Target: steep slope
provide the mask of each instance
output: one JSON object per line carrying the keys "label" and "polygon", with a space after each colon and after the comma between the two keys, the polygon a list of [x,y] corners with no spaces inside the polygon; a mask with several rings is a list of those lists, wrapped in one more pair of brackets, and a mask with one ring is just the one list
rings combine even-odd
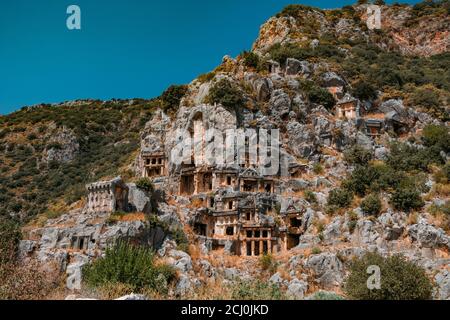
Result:
{"label": "steep slope", "polygon": [[1,217],[12,217],[22,222],[27,222],[38,214],[46,213],[49,217],[60,215],[71,204],[79,200],[84,194],[84,185],[103,177],[114,176],[121,172],[126,175],[132,154],[138,150],[140,143],[140,132],[151,115],[152,107],[155,103],[151,101],[136,100],[134,101],[80,101],[64,103],[60,105],[46,105],[24,108],[17,112],[1,118],[0,145],[1,152],[0,161],[1,208],[0,213]]}
{"label": "steep slope", "polygon": [[[160,228],[158,259],[178,270],[178,280],[164,293],[165,297],[241,297],[242,290],[261,299],[286,297],[300,299],[321,289],[342,294],[344,280],[350,272],[350,261],[362,256],[365,251],[377,250],[384,256],[400,253],[427,271],[430,278],[436,276],[436,298],[448,299],[450,235],[449,194],[449,171],[450,135],[449,131],[450,71],[448,0],[431,4],[382,6],[382,30],[369,30],[366,23],[367,5],[347,7],[337,10],[324,10],[296,5],[290,6],[264,24],[251,52],[244,52],[234,59],[226,55],[219,67],[184,86],[172,86],[158,99],[151,101],[80,102],[30,108],[2,118],[1,145],[5,152],[1,158],[2,216],[26,221],[37,214],[46,213],[46,218],[26,228],[28,239],[21,243],[21,252],[44,263],[55,260],[80,284],[82,266],[101,254],[108,240],[135,232],[134,223],[143,229],[142,217],[150,198],[136,190],[142,188],[152,193],[157,203],[146,216],[149,229]],[[180,138],[177,132],[183,130],[189,135],[213,127],[224,133],[228,129],[280,129],[281,159],[289,163],[287,175],[278,173],[262,178],[247,164],[233,168],[208,168],[182,165],[168,161]],[[151,180],[138,181],[139,187],[129,184],[132,212],[122,212],[123,203],[107,212],[95,212],[106,192],[109,200],[119,179],[109,180],[118,173],[129,183],[147,175]],[[204,191],[198,182],[205,174],[237,174],[220,185],[204,183]],[[256,192],[250,185],[232,185],[250,173],[266,184]],[[243,227],[247,224],[259,230],[239,233],[233,227]],[[104,180],[92,185],[93,193],[83,190],[85,183]],[[255,211],[256,221],[250,222],[252,215],[243,215],[251,206]],[[256,236],[269,238],[274,235],[265,248]],[[260,252],[274,252],[256,259],[256,241]],[[266,284],[274,283],[276,290]]]}

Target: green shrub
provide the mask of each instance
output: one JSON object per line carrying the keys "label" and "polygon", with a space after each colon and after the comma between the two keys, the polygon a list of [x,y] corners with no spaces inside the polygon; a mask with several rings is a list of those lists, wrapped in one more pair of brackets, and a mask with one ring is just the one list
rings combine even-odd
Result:
{"label": "green shrub", "polygon": [[313,300],[331,301],[334,300],[345,300],[343,297],[333,292],[320,291],[315,293],[308,299]]}
{"label": "green shrub", "polygon": [[9,218],[4,218],[0,217],[0,265],[8,263],[14,263],[18,249],[19,243],[22,237],[20,229],[19,224],[13,221]]}
{"label": "green shrub", "polygon": [[[433,285],[426,275],[425,271],[413,263],[407,261],[403,256],[394,256],[385,258],[376,253],[368,253],[361,258],[353,262],[350,268],[350,274],[345,282],[344,289],[349,298],[359,300],[428,300],[432,298]],[[370,290],[367,285],[369,276],[367,272],[369,266],[378,266],[381,271],[381,289]]]}
{"label": "green shrub", "polygon": [[395,209],[407,212],[418,209],[422,208],[424,206],[424,202],[421,197],[419,192],[414,189],[397,189],[391,197],[391,203]]}
{"label": "green shrub", "polygon": [[213,72],[208,72],[210,73],[206,73],[201,75],[197,77],[198,81],[200,81],[202,83],[209,82],[214,79],[215,75],[215,73]]}
{"label": "green shrub", "polygon": [[357,98],[361,100],[372,100],[377,98],[377,92],[376,87],[371,84],[371,83],[361,80],[354,85],[353,90],[353,95]]}
{"label": "green shrub", "polygon": [[136,187],[146,192],[150,192],[149,193],[154,191],[154,187],[152,181],[148,178],[140,178],[136,183]]}
{"label": "green shrub", "polygon": [[317,202],[317,198],[315,194],[315,193],[310,190],[306,190],[304,193],[304,197],[306,201],[307,201],[311,204],[316,204]]}
{"label": "green shrub", "polygon": [[184,85],[172,85],[166,90],[165,90],[161,96],[162,106],[164,111],[168,112],[172,112],[178,110],[180,103],[181,99],[184,97],[187,92],[188,88],[188,86]]}
{"label": "green shrub", "polygon": [[373,158],[372,152],[358,145],[354,145],[354,146],[344,152],[344,160],[350,164],[355,165],[367,165]]}
{"label": "green shrub", "polygon": [[333,96],[329,91],[321,87],[313,86],[307,94],[310,102],[322,105],[327,109],[330,110],[335,106],[336,102],[335,98]]}
{"label": "green shrub", "polygon": [[257,69],[259,65],[260,61],[259,56],[256,54],[252,52],[250,52],[244,51],[241,55],[243,62],[246,67]]}
{"label": "green shrub", "polygon": [[348,213],[348,221],[347,226],[348,228],[350,233],[353,234],[354,230],[355,230],[358,222],[358,215],[353,211],[352,211]]}
{"label": "green shrub", "polygon": [[315,163],[313,167],[313,172],[318,175],[320,175],[324,173],[324,169],[322,165],[319,163]]}
{"label": "green shrub", "polygon": [[439,152],[442,151],[446,153],[450,152],[450,132],[448,127],[444,125],[427,125],[424,129],[422,135],[422,139],[425,145],[430,148],[436,148]]}
{"label": "green shrub", "polygon": [[264,270],[268,270],[272,273],[276,271],[276,262],[274,261],[274,257],[270,254],[265,254],[260,257],[260,264],[262,269]]}
{"label": "green shrub", "polygon": [[376,216],[380,213],[382,208],[382,204],[379,195],[375,194],[370,194],[362,201],[361,206],[362,211],[367,215],[371,215]]}
{"label": "green shrub", "polygon": [[277,17],[292,17],[297,18],[301,15],[300,14],[306,11],[321,11],[320,9],[300,4],[293,4],[285,6],[281,12],[277,14]]}
{"label": "green shrub", "polygon": [[89,287],[100,287],[109,284],[126,284],[130,286],[135,290],[152,289],[158,291],[162,279],[168,283],[174,279],[175,275],[175,271],[170,267],[163,265],[155,265],[154,260],[154,253],[150,250],[144,247],[135,246],[127,242],[121,241],[114,246],[106,250],[105,256],[84,267],[83,270],[84,280]]}
{"label": "green shrub", "polygon": [[345,189],[334,189],[329,193],[328,200],[328,205],[331,206],[335,206],[338,208],[344,208],[349,207],[353,199],[353,193]]}
{"label": "green shrub", "polygon": [[221,104],[225,107],[231,109],[239,109],[245,105],[245,99],[242,93],[237,86],[233,85],[229,80],[225,79],[221,79],[221,80],[214,84],[210,90],[209,94],[206,100],[208,103],[212,104],[216,103]]}
{"label": "green shrub", "polygon": [[282,300],[286,298],[279,287],[274,284],[268,282],[264,282],[260,280],[253,280],[251,281],[241,281],[233,285],[232,290],[232,299],[235,300]]}
{"label": "green shrub", "polygon": [[185,252],[189,253],[189,242],[186,234],[183,229],[179,228],[177,229],[175,229],[171,234],[173,239],[177,244],[177,249]]}

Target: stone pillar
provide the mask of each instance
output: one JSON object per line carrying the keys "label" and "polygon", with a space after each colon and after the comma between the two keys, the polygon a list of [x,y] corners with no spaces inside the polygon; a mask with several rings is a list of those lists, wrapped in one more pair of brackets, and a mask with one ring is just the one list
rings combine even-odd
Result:
{"label": "stone pillar", "polygon": [[194,174],[194,194],[197,194],[198,192],[198,183],[199,185],[198,173]]}
{"label": "stone pillar", "polygon": [[255,256],[255,241],[251,241],[251,256]]}

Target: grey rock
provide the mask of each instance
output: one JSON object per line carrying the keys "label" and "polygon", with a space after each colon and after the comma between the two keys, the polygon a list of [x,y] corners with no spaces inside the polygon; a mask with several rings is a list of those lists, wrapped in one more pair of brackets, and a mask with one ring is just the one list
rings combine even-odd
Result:
{"label": "grey rock", "polygon": [[346,84],[344,80],[334,72],[327,72],[322,75],[322,83],[323,83],[325,87],[342,87]]}
{"label": "grey rock", "polygon": [[214,267],[207,261],[205,260],[201,260],[199,263],[201,267],[201,270],[204,275],[209,278],[211,278],[215,277],[216,273],[216,271]]}
{"label": "grey rock", "polygon": [[33,253],[37,246],[37,242],[36,241],[28,240],[21,240],[19,244],[19,256],[20,258],[24,258],[28,256],[32,253]]}
{"label": "grey rock", "polygon": [[439,228],[439,229],[429,224],[425,220],[421,220],[418,224],[413,225],[408,228],[408,232],[409,236],[421,246],[427,248],[437,248],[442,246],[450,248],[450,237],[446,235],[445,231]]}
{"label": "grey rock", "polygon": [[288,94],[286,94],[283,90],[279,89],[272,91],[272,93],[271,98],[269,102],[270,106],[270,110],[273,116],[278,120],[288,115],[291,109],[291,100]]}
{"label": "grey rock", "polygon": [[278,273],[276,273],[270,277],[269,281],[270,283],[275,285],[279,287],[281,286],[283,282],[283,278],[281,277],[280,273],[276,272]]}
{"label": "grey rock", "polygon": [[149,196],[143,191],[138,188],[137,188],[136,184],[132,183],[126,185],[129,187],[128,195],[128,201],[132,211],[141,212],[145,213],[146,214],[151,214],[152,212],[151,200]]}
{"label": "grey rock", "polygon": [[183,274],[180,276],[175,289],[175,294],[178,296],[184,296],[188,294],[193,291],[193,286],[190,278],[187,276]]}
{"label": "grey rock", "polygon": [[224,275],[225,279],[230,280],[235,280],[241,277],[241,275],[238,269],[234,268],[228,268],[224,269]]}
{"label": "grey rock", "polygon": [[309,257],[306,263],[306,267],[311,269],[315,274],[317,278],[318,283],[325,288],[332,288],[338,286],[340,286],[343,281],[343,264],[336,255],[332,253],[323,253],[318,255],[313,255]]}
{"label": "grey rock", "polygon": [[326,227],[323,233],[324,239],[325,241],[329,243],[333,243],[339,240],[339,239],[342,235],[341,227],[343,223],[342,219],[343,218],[339,216],[335,218],[334,218],[332,222]]}
{"label": "grey rock", "polygon": [[146,296],[138,294],[132,294],[128,295],[121,297],[117,299],[114,300],[118,301],[142,301],[149,300]]}
{"label": "grey rock", "polygon": [[193,269],[192,260],[190,256],[186,253],[182,251],[174,250],[169,251],[169,256],[176,260],[173,264],[174,267],[182,272],[188,272],[192,270]]}
{"label": "grey rock", "polygon": [[82,278],[82,270],[83,266],[87,263],[83,262],[78,262],[68,265],[66,273],[67,273],[66,286],[69,290],[81,290]]}
{"label": "grey rock", "polygon": [[306,293],[308,289],[308,283],[302,280],[300,280],[296,278],[295,278],[288,284],[287,295],[292,299],[300,300],[304,299]]}
{"label": "grey rock", "polygon": [[[60,130],[53,134],[49,142],[50,148],[46,149],[44,153],[44,162],[48,162],[52,161],[61,162],[65,163],[73,160],[77,154],[79,150],[79,144],[76,136],[73,131],[64,127]],[[53,145],[57,144],[57,147]]]}
{"label": "grey rock", "polygon": [[375,155],[375,159],[380,160],[386,160],[389,152],[387,148],[383,147],[379,147],[375,149],[374,153]]}
{"label": "grey rock", "polygon": [[436,293],[436,297],[441,300],[449,300],[450,298],[450,272],[447,270],[443,270],[435,276],[435,282],[437,286]]}
{"label": "grey rock", "polygon": [[302,75],[307,74],[311,72],[308,61],[300,61],[296,59],[292,58],[288,58],[286,62],[286,75],[291,76],[302,74]]}

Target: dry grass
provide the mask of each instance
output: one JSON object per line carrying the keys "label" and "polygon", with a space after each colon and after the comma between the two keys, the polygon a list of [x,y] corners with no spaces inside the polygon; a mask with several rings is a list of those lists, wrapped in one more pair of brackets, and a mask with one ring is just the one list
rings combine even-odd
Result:
{"label": "dry grass", "polygon": [[45,300],[53,292],[60,292],[62,287],[63,280],[58,272],[49,272],[48,270],[44,270],[40,264],[36,261],[31,260],[26,263],[11,263],[0,265],[0,299],[5,300]]}
{"label": "dry grass", "polygon": [[124,216],[119,220],[121,221],[125,221],[129,222],[134,221],[145,221],[146,219],[145,214],[143,213],[132,213]]}
{"label": "dry grass", "polygon": [[411,213],[408,217],[406,222],[407,224],[408,225],[412,225],[417,224],[419,217],[418,213],[416,212]]}

